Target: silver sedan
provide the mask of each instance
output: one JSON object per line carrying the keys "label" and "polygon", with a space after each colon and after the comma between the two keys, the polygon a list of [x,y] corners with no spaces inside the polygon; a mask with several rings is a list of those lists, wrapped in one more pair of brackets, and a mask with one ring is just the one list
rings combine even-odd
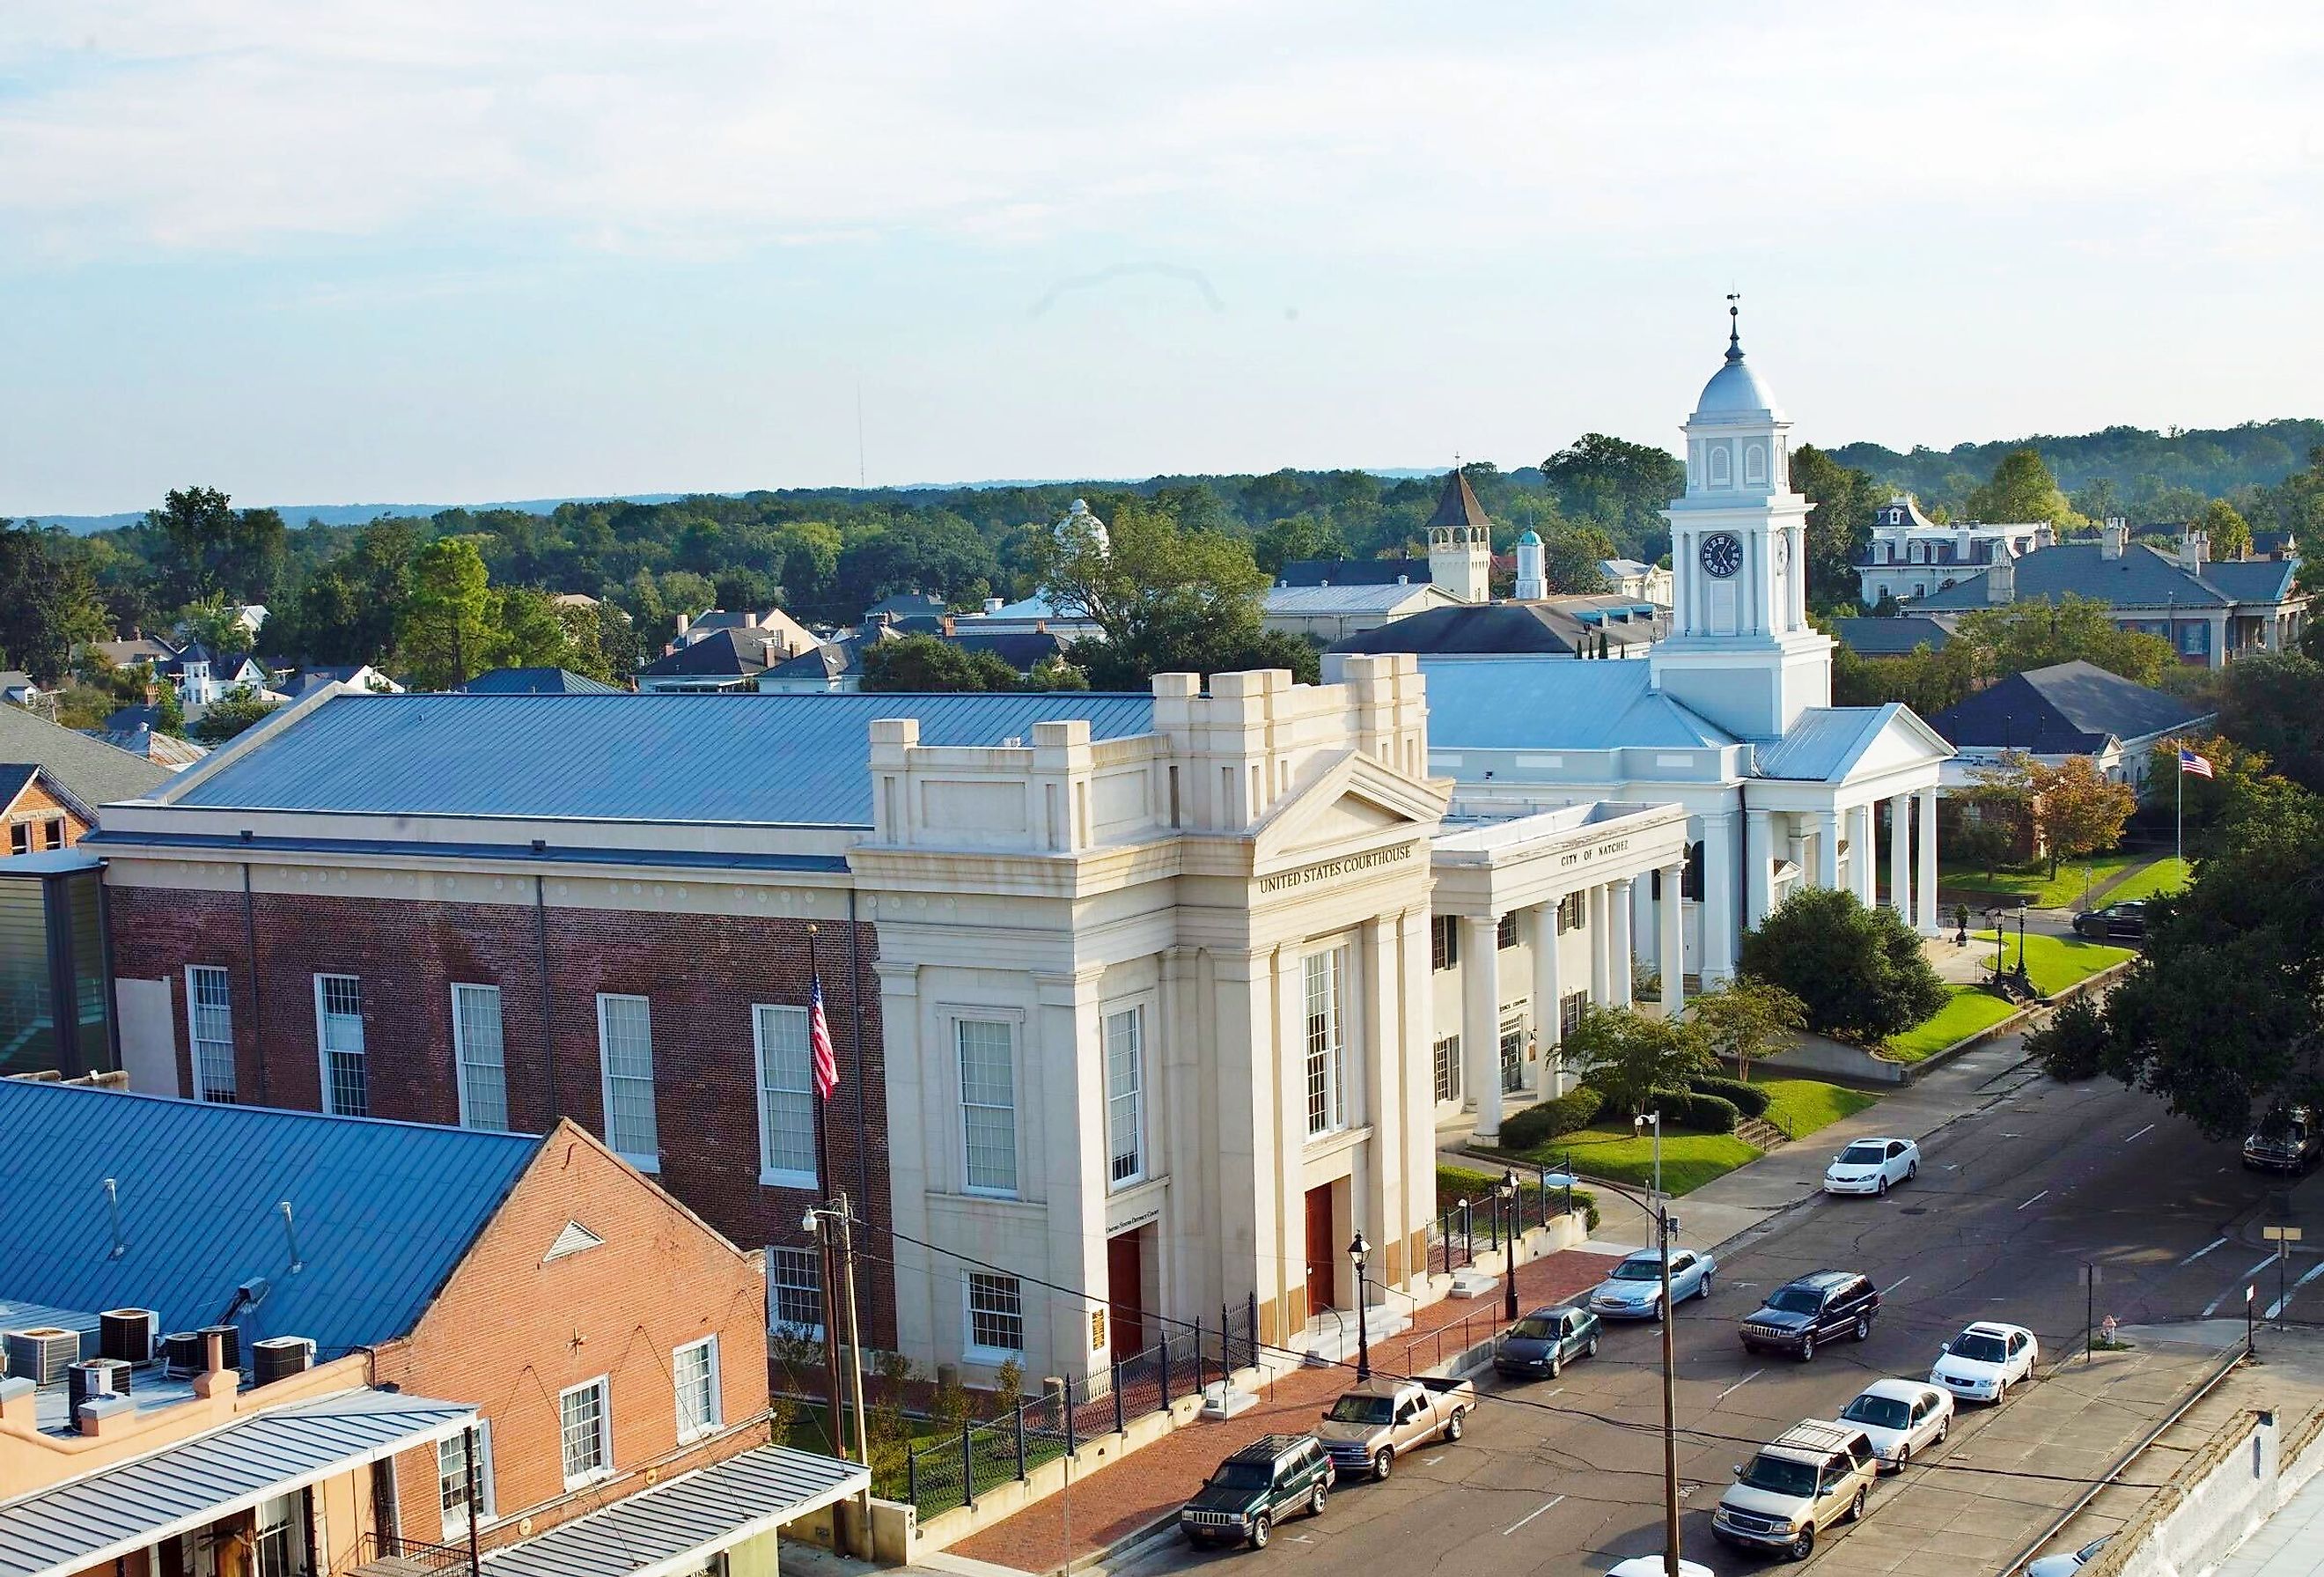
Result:
{"label": "silver sedan", "polygon": [[[1654,1249],[1634,1252],[1618,1264],[1608,1278],[1591,1290],[1586,1301],[1590,1310],[1603,1318],[1656,1319],[1662,1315],[1662,1258]],[[1671,1296],[1674,1303],[1711,1295],[1716,1265],[1711,1255],[1680,1248],[1672,1250],[1670,1262]]]}

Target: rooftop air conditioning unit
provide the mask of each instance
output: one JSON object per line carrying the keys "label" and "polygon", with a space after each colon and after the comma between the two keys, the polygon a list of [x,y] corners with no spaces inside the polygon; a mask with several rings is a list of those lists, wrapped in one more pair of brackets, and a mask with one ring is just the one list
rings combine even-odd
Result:
{"label": "rooftop air conditioning unit", "polygon": [[100,1315],[100,1351],[102,1357],[139,1365],[152,1362],[159,1355],[159,1314],[152,1309],[122,1308],[105,1311]]}
{"label": "rooftop air conditioning unit", "polygon": [[77,1421],[83,1404],[97,1397],[126,1396],[130,1390],[132,1371],[129,1364],[116,1360],[99,1358],[76,1361],[67,1366],[69,1416]]}
{"label": "rooftop air conditioning unit", "polygon": [[222,1365],[226,1370],[238,1370],[241,1366],[240,1340],[239,1327],[232,1324],[220,1324],[203,1328],[198,1333],[203,1340],[214,1335],[222,1337]]}
{"label": "rooftop air conditioning unit", "polygon": [[280,1336],[258,1340],[252,1344],[254,1386],[264,1386],[309,1370],[313,1365],[316,1345],[312,1339],[292,1336]]}
{"label": "rooftop air conditioning unit", "polygon": [[171,1333],[163,1339],[163,1357],[166,1370],[172,1375],[184,1376],[202,1373],[207,1366],[206,1343],[200,1331]]}
{"label": "rooftop air conditioning unit", "polygon": [[36,1386],[48,1387],[65,1380],[68,1367],[81,1357],[79,1333],[60,1327],[46,1326],[5,1333],[5,1342],[8,1374],[32,1379]]}

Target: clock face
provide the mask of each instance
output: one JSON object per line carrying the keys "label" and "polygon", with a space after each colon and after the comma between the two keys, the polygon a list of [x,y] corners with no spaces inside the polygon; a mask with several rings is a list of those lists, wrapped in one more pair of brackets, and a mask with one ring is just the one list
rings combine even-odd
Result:
{"label": "clock face", "polygon": [[1700,560],[1704,570],[1715,578],[1725,579],[1734,576],[1740,569],[1743,560],[1743,549],[1739,539],[1731,532],[1717,532],[1704,539],[1700,550]]}

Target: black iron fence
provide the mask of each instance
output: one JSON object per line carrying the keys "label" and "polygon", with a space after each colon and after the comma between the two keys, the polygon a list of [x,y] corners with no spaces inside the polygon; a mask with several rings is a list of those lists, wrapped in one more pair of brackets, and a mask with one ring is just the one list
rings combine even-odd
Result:
{"label": "black iron fence", "polygon": [[1440,1215],[1431,1228],[1428,1267],[1433,1273],[1447,1274],[1473,1264],[1478,1250],[1499,1251],[1514,1222],[1517,1231],[1545,1227],[1554,1219],[1571,1212],[1574,1204],[1571,1181],[1551,1183],[1552,1173],[1545,1167],[1531,1166],[1518,1175],[1514,1194],[1504,1194],[1499,1185],[1482,1189],[1474,1195],[1440,1203]]}
{"label": "black iron fence", "polygon": [[1259,1360],[1256,1294],[1240,1307],[1222,1305],[1215,1328],[1203,1322],[1168,1328],[1159,1341],[1085,1379],[1071,1378],[1019,1403],[1001,1416],[980,1423],[963,1421],[956,1433],[915,1442],[906,1449],[904,1493],[922,1518],[968,1505],[1004,1483],[1024,1480],[1035,1468],[1077,1451],[1084,1441],[1125,1431],[1132,1420],[1161,1412]]}

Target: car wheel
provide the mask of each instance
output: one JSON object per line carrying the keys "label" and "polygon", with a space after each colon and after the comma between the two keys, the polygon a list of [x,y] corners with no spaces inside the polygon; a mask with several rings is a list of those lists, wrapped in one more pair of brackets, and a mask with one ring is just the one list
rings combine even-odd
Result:
{"label": "car wheel", "polygon": [[1268,1514],[1262,1512],[1254,1517],[1248,1536],[1249,1546],[1255,1550],[1264,1549],[1268,1545],[1271,1532],[1271,1519]]}
{"label": "car wheel", "polygon": [[1889,1181],[1884,1174],[1878,1179],[1876,1190],[1877,1196],[1885,1197],[1889,1190]]}
{"label": "car wheel", "polygon": [[1661,1322],[1664,1316],[1664,1305],[1658,1297],[1649,1307],[1646,1312],[1649,1320],[1655,1323]]}
{"label": "car wheel", "polygon": [[1949,1437],[1950,1425],[1950,1415],[1941,1424],[1932,1443],[1937,1444],[1943,1444]]}
{"label": "car wheel", "polygon": [[1455,1408],[1448,1417],[1444,1429],[1444,1439],[1449,1443],[1457,1443],[1462,1438],[1465,1429],[1465,1413],[1463,1409]]}
{"label": "car wheel", "polygon": [[1393,1470],[1394,1453],[1392,1448],[1383,1447],[1374,1456],[1372,1463],[1372,1477],[1377,1481],[1384,1481],[1389,1478]]}
{"label": "car wheel", "polygon": [[1868,1339],[1872,1328],[1872,1320],[1870,1314],[1859,1314],[1855,1321],[1852,1332],[1852,1340],[1860,1342]]}
{"label": "car wheel", "polygon": [[1322,1516],[1327,1503],[1329,1486],[1327,1482],[1318,1481],[1313,1492],[1310,1503],[1310,1515]]}
{"label": "car wheel", "polygon": [[2010,1383],[2006,1377],[1997,1381],[1993,1402],[1997,1406],[2006,1401]]}
{"label": "car wheel", "polygon": [[1794,1562],[1804,1562],[1812,1554],[1815,1544],[1815,1531],[1812,1526],[1801,1530],[1786,1551],[1787,1558]]}
{"label": "car wheel", "polygon": [[1812,1333],[1803,1336],[1798,1351],[1798,1360],[1803,1363],[1812,1360],[1815,1351],[1815,1340]]}
{"label": "car wheel", "polygon": [[1709,1272],[1702,1276],[1695,1296],[1700,1300],[1707,1300],[1713,1291],[1713,1277]]}
{"label": "car wheel", "polygon": [[1868,1492],[1867,1489],[1860,1487],[1854,1496],[1847,1515],[1847,1520],[1851,1523],[1860,1522],[1865,1513]]}
{"label": "car wheel", "polygon": [[1909,1161],[1906,1175],[1906,1180],[1914,1180],[1917,1176],[1917,1159]]}
{"label": "car wheel", "polygon": [[1909,1464],[1911,1454],[1911,1448],[1908,1443],[1900,1444],[1895,1461],[1893,1466],[1893,1471],[1900,1474]]}
{"label": "car wheel", "polygon": [[1587,1356],[1594,1358],[1599,1351],[1599,1338],[1594,1334],[1589,1339],[1585,1351]]}
{"label": "car wheel", "polygon": [[1563,1360],[1560,1355],[1554,1351],[1549,1358],[1547,1367],[1547,1378],[1557,1379],[1562,1375]]}

